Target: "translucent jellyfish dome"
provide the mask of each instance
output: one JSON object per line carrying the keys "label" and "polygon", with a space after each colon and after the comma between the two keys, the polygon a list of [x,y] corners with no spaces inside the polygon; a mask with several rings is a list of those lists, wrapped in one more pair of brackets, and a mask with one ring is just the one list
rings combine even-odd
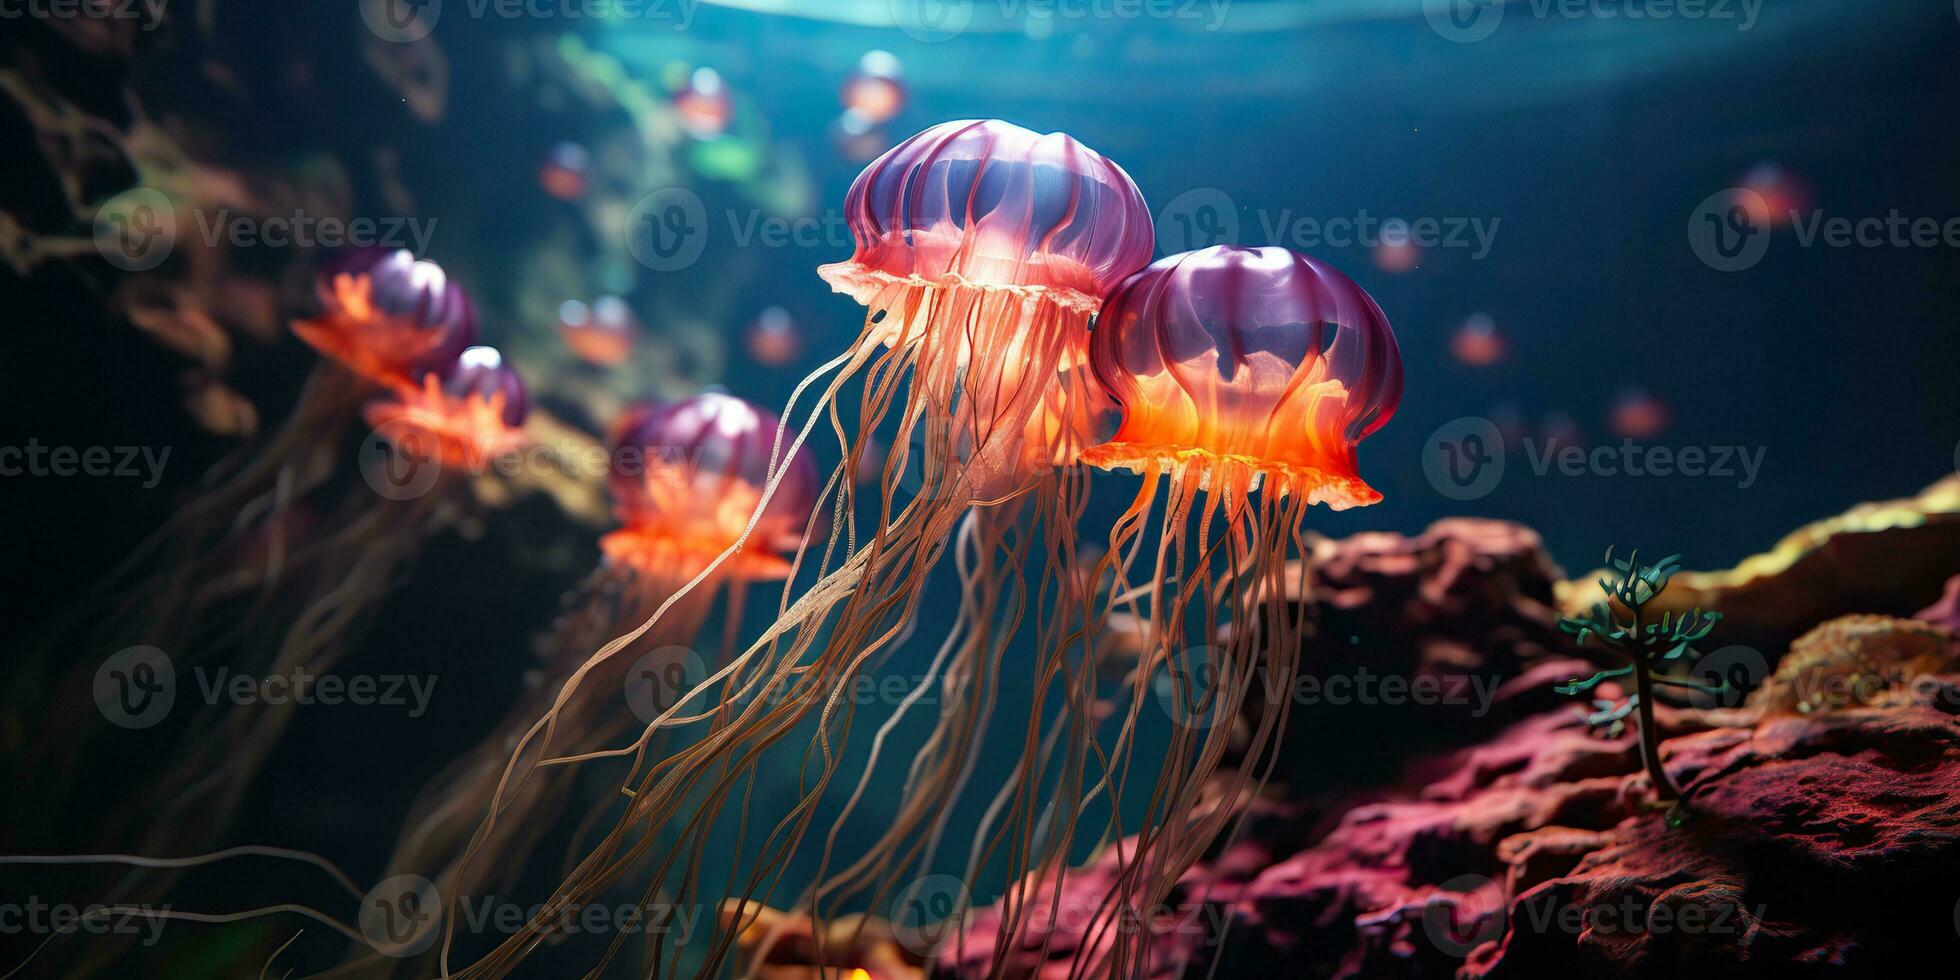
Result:
{"label": "translucent jellyfish dome", "polygon": [[[777,416],[743,399],[708,391],[671,403],[647,405],[630,410],[614,428],[615,459],[610,481],[618,516],[627,528],[608,537],[604,545],[611,556],[644,567],[675,565],[691,574],[734,544],[749,524],[766,486],[779,422]],[[806,453],[799,453],[791,462],[742,553],[723,565],[735,575],[755,579],[779,577],[789,570],[783,555],[796,551],[821,488],[818,472]],[[785,434],[785,448],[794,434]]]}
{"label": "translucent jellyfish dome", "polygon": [[966,120],[937,124],[885,152],[861,173],[848,192],[844,210],[856,245],[852,259],[819,270],[834,287],[866,304],[884,285],[909,281],[926,285],[1045,290],[1063,305],[1092,311],[1099,297],[1149,260],[1154,241],[1151,214],[1134,182],[1119,166],[1063,133],[1042,135],[1000,120]]}
{"label": "translucent jellyfish dome", "polygon": [[374,380],[415,382],[423,372],[445,372],[477,338],[477,313],[469,295],[433,261],[417,258],[407,250],[365,246],[337,254],[322,267],[315,285],[324,312],[317,320],[295,322],[294,332],[317,349]]}
{"label": "translucent jellyfish dome", "polygon": [[1403,378],[1398,346],[1387,319],[1371,296],[1336,269],[1283,248],[1222,246],[1166,257],[1126,280],[1107,300],[1091,334],[1089,358],[1094,380],[1123,415],[1113,439],[1084,453],[1084,460],[1100,467],[1188,474],[1204,484],[1218,474],[1341,509],[1378,502],[1382,495],[1359,478],[1356,445],[1388,421],[1399,403]]}

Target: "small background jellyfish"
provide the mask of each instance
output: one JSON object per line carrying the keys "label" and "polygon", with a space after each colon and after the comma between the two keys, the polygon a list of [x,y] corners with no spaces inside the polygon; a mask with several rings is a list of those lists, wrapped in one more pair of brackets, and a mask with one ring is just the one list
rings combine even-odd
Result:
{"label": "small background jellyfish", "polygon": [[[362,524],[357,516],[372,494],[358,494],[333,513],[312,499],[339,470],[346,438],[361,417],[360,402],[385,390],[405,388],[424,373],[444,370],[475,337],[476,321],[472,301],[435,265],[398,250],[367,249],[341,254],[325,264],[317,280],[318,316],[292,322],[293,332],[325,356],[306,379],[293,409],[276,432],[221,463],[207,478],[207,487],[154,532],[79,605],[76,621],[54,625],[43,644],[72,644],[80,634],[85,645],[110,651],[136,642],[168,650],[191,651],[211,663],[259,653],[267,632],[282,630],[323,593],[324,561],[337,541]],[[49,756],[49,765],[66,769],[69,746]],[[81,720],[94,713],[85,703],[64,706]]]}
{"label": "small background jellyfish", "polygon": [[[726,394],[705,393],[670,403],[633,406],[613,426],[610,481],[619,527],[602,538],[603,564],[567,598],[568,608],[542,646],[538,676],[476,747],[455,760],[425,786],[401,831],[387,874],[421,874],[459,911],[475,894],[509,895],[543,839],[558,827],[582,767],[544,760],[617,758],[605,751],[664,711],[713,664],[727,663],[751,585],[783,577],[814,505],[817,472],[806,456],[795,459],[750,548],[611,658],[588,665],[588,653],[646,621],[652,610],[743,534],[766,478],[777,420],[771,413]],[[694,649],[718,602],[725,607],[721,653],[710,661]],[[580,821],[573,848],[619,794],[601,793],[599,808]],[[657,758],[659,745],[650,741],[635,748],[635,769],[642,756]]]}
{"label": "small background jellyfish", "polygon": [[1472,366],[1489,366],[1503,359],[1506,353],[1506,341],[1499,332],[1495,321],[1489,314],[1477,313],[1465,319],[1452,334],[1450,348],[1452,355],[1461,363]]}
{"label": "small background jellyfish", "polygon": [[583,360],[593,365],[612,367],[625,364],[632,356],[640,329],[638,321],[630,306],[620,296],[600,296],[591,305],[575,300],[569,300],[560,305],[558,313],[560,331],[567,345]]}
{"label": "small background jellyfish", "polygon": [[[372,400],[366,410],[379,453],[368,458],[367,483],[326,513],[317,541],[295,553],[280,592],[289,609],[265,619],[258,631],[243,631],[245,651],[269,650],[269,663],[234,665],[262,676],[325,675],[348,653],[428,537],[455,524],[473,503],[472,477],[488,470],[496,455],[519,444],[529,399],[521,379],[493,347],[474,346],[461,351],[449,366],[429,369],[418,384],[402,383]],[[131,788],[132,824],[148,823],[144,853],[181,853],[202,849],[223,832],[259,768],[280,741],[298,706],[295,700],[259,699],[206,712],[182,737],[182,746],[154,786]]]}

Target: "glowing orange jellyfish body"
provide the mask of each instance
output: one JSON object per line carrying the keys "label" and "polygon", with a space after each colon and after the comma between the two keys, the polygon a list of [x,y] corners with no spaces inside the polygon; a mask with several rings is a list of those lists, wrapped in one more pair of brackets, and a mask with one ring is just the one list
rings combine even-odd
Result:
{"label": "glowing orange jellyfish body", "polygon": [[1221,246],[1164,258],[1124,284],[1106,303],[1091,342],[1092,376],[1122,412],[1122,424],[1113,439],[1082,454],[1085,462],[1104,468],[1151,469],[1184,476],[1200,488],[1266,488],[1281,495],[1296,494],[1337,509],[1376,503],[1382,496],[1362,480],[1356,467],[1355,446],[1390,419],[1400,399],[1402,376],[1398,347],[1385,317],[1371,297],[1338,271],[1284,249]]}
{"label": "glowing orange jellyfish body", "polygon": [[[601,540],[608,557],[665,580],[685,581],[743,537],[766,486],[778,419],[769,412],[726,394],[704,393],[677,402],[646,407],[628,414],[617,427],[615,465],[610,479],[618,515],[625,526]],[[798,454],[784,469],[773,497],[757,518],[745,546],[722,566],[723,573],[747,580],[781,579],[790,569],[783,555],[798,549],[819,489],[818,473],[806,454]]]}
{"label": "glowing orange jellyfish body", "polygon": [[364,412],[368,423],[403,456],[481,472],[496,455],[520,444],[530,402],[523,380],[494,347],[476,346],[465,349],[450,366],[425,373],[418,384],[400,384],[387,396],[373,401]]}
{"label": "glowing orange jellyfish body", "polygon": [[320,352],[370,382],[392,385],[416,384],[423,371],[442,368],[476,340],[476,312],[469,296],[432,261],[418,259],[406,249],[354,249],[335,258],[322,271],[315,288],[324,309],[318,317],[292,322],[293,333]]}
{"label": "glowing orange jellyfish body", "polygon": [[696,681],[707,662],[693,649],[718,597],[725,597],[729,622],[740,622],[745,590],[754,582],[780,577],[788,568],[779,551],[795,549],[815,501],[816,472],[806,459],[797,458],[758,526],[757,545],[719,568],[713,586],[698,589],[613,658],[588,663],[591,650],[645,621],[650,612],[738,537],[747,525],[769,470],[777,419],[748,402],[725,394],[704,393],[674,402],[631,407],[613,427],[609,482],[622,527],[600,539],[605,562],[578,591],[550,635],[542,683],[527,692],[489,736],[424,789],[397,845],[391,873],[424,875],[459,903],[475,888],[514,876],[566,809],[578,771],[571,765],[539,765],[543,759],[599,754],[680,693],[676,690],[648,691],[647,684],[682,678]]}
{"label": "glowing orange jellyfish body", "polygon": [[[1114,917],[1162,903],[1185,871],[1244,812],[1240,802],[1265,778],[1291,699],[1273,695],[1243,730],[1233,723],[1259,683],[1271,691],[1290,691],[1304,623],[1265,599],[1282,593],[1287,558],[1304,550],[1303,513],[1316,502],[1338,509],[1375,503],[1382,498],[1357,472],[1356,446],[1393,416],[1403,387],[1399,352],[1388,322],[1372,298],[1339,272],[1283,248],[1216,247],[1163,259],[1121,285],[1106,301],[1092,336],[1089,362],[1096,382],[1122,414],[1115,437],[1082,455],[1091,465],[1146,474],[1133,515],[1146,514],[1161,497],[1163,521],[1154,541],[1121,521],[1110,541],[1119,594],[1143,594],[1143,668],[1135,673],[1127,731],[1135,727],[1139,705],[1155,701],[1176,722],[1143,828],[1099,917]],[[1151,936],[1117,929],[1077,954],[1081,975],[1129,976],[1150,962]],[[1039,901],[1024,880],[1003,899],[1006,909]],[[1154,565],[1154,577],[1133,589],[1125,574]],[[1119,785],[1128,766],[1127,747],[1111,752]],[[1218,769],[1228,746],[1242,761],[1231,770]],[[1025,917],[996,941],[1016,943]]]}

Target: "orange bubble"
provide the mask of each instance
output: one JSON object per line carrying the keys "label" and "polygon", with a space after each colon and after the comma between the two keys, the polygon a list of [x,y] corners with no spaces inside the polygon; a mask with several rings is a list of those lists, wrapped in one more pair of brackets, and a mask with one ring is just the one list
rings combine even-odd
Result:
{"label": "orange bubble", "polygon": [[1496,363],[1503,358],[1506,346],[1504,340],[1498,333],[1494,320],[1487,314],[1477,313],[1466,319],[1452,336],[1451,349],[1456,359],[1465,364],[1476,366],[1486,366]]}
{"label": "orange bubble", "polygon": [[762,311],[748,329],[745,344],[751,356],[760,363],[771,366],[780,366],[793,362],[802,352],[802,341],[793,319],[787,310],[780,306],[771,306]]}
{"label": "orange bubble", "polygon": [[1611,413],[1610,426],[1615,434],[1624,438],[1643,439],[1654,437],[1665,431],[1671,421],[1670,412],[1664,403],[1643,388],[1634,387],[1623,390],[1616,400]]}

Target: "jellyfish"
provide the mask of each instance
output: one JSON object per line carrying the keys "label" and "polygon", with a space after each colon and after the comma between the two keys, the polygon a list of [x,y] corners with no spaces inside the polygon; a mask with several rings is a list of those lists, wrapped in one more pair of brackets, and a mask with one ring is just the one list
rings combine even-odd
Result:
{"label": "jellyfish", "polygon": [[1486,366],[1496,363],[1503,358],[1506,346],[1503,337],[1498,333],[1495,321],[1488,314],[1479,313],[1469,316],[1457,329],[1451,339],[1451,352],[1459,362],[1473,366]]}
{"label": "jellyfish", "polygon": [[726,131],[733,114],[731,98],[726,84],[718,72],[708,67],[698,67],[690,74],[685,85],[675,96],[674,105],[683,129],[696,139],[705,140],[716,138]]}
{"label": "jellyfish", "polygon": [[1784,165],[1772,160],[1765,160],[1752,167],[1741,180],[1741,187],[1756,193],[1752,196],[1744,195],[1742,202],[1752,223],[1759,228],[1768,228],[1787,223],[1811,207],[1812,195],[1807,182]]}
{"label": "jellyfish", "polygon": [[[993,606],[1012,602],[1011,570],[1032,550],[1016,515],[1066,513],[1073,478],[1060,466],[1087,442],[1074,425],[1092,391],[1085,365],[1089,321],[1107,291],[1146,263],[1153,247],[1150,211],[1127,173],[1063,133],[1043,135],[992,119],[939,124],[905,141],[870,164],[851,186],[845,209],[857,248],[850,259],[818,269],[825,280],[869,310],[858,338],[799,385],[787,417],[806,391],[818,391],[800,425],[785,425],[750,527],[694,580],[736,560],[763,526],[783,465],[821,421],[838,435],[843,458],[823,486],[831,527],[805,526],[774,624],[642,732],[631,752],[662,730],[698,725],[694,741],[636,772],[613,830],[582,860],[538,913],[537,922],[588,901],[649,853],[653,827],[668,830],[650,887],[688,905],[699,883],[699,841],[718,825],[748,828],[748,795],[733,795],[764,753],[801,728],[814,726],[814,736],[789,743],[808,763],[796,806],[771,828],[753,830],[760,849],[728,886],[737,912],[702,949],[711,966],[724,960],[747,923],[750,896],[768,889],[808,830],[815,804],[835,778],[854,708],[843,692],[883,663],[914,623],[925,578],[951,544],[983,594],[970,604],[950,648],[997,648]],[[853,478],[874,438],[890,447],[876,485],[860,489]],[[538,940],[529,934],[505,943],[479,965],[498,970],[524,955]],[[598,650],[592,661],[604,661],[661,621],[658,609],[646,624]],[[736,815],[722,812],[732,795],[741,805]]]}
{"label": "jellyfish", "polygon": [[1609,426],[1615,435],[1630,439],[1650,439],[1665,431],[1671,420],[1671,414],[1665,403],[1643,387],[1629,386],[1619,392],[1612,405]]}
{"label": "jellyfish", "polygon": [[406,249],[361,248],[344,253],[327,263],[315,286],[323,310],[318,317],[293,321],[291,330],[314,349],[362,379],[375,384],[413,383],[424,371],[445,366],[476,339],[476,313],[471,299],[435,262],[418,259]]}
{"label": "jellyfish", "polygon": [[847,111],[854,113],[872,127],[895,118],[904,107],[907,97],[900,60],[888,51],[873,50],[862,56],[855,71],[846,81],[840,92],[840,100]]}
{"label": "jellyfish", "polygon": [[1397,218],[1383,221],[1379,236],[1372,249],[1374,264],[1383,271],[1397,274],[1409,272],[1418,266],[1421,256],[1421,246],[1412,239],[1410,226],[1405,220]]}
{"label": "jellyfish", "polygon": [[482,473],[496,456],[521,443],[521,430],[529,411],[528,394],[522,379],[494,346],[466,347],[446,371],[425,371],[420,385],[400,385],[391,395],[376,399],[364,411],[367,421],[398,455]]}
{"label": "jellyfish", "polygon": [[631,356],[639,329],[637,318],[626,301],[616,296],[601,296],[590,305],[574,300],[567,301],[558,308],[561,334],[570,348],[585,361],[599,366],[615,366],[626,362]]}
{"label": "jellyfish", "polygon": [[[1284,590],[1288,558],[1306,552],[1305,514],[1316,503],[1338,510],[1374,504],[1382,498],[1358,473],[1356,447],[1391,418],[1400,399],[1402,376],[1398,347],[1387,320],[1373,299],[1339,271],[1283,248],[1219,246],[1164,258],[1124,282],[1104,303],[1088,347],[1090,374],[1121,416],[1115,435],[1080,456],[1090,466],[1142,475],[1137,499],[1113,528],[1107,553],[1123,593],[1129,569],[1142,570],[1144,667],[1133,674],[1129,709],[1095,790],[1124,784],[1141,704],[1157,699],[1176,722],[1138,835],[1115,855],[1120,869],[1090,932],[1107,938],[1076,952],[1081,975],[1133,976],[1151,961],[1149,932],[1120,929],[1120,915],[1161,907],[1184,872],[1243,816],[1243,802],[1263,786],[1287,712],[1304,622],[1271,598]],[[1081,803],[1065,794],[1081,782],[1064,782],[1048,827],[1038,825],[1031,772],[1023,770],[1009,817],[1009,875],[1044,869],[1056,877]],[[1048,895],[1033,877],[1010,877],[996,953],[1021,940],[1029,907]],[[1233,723],[1248,704],[1260,706],[1240,732]],[[1242,761],[1226,774],[1218,769],[1228,749]],[[1024,758],[1040,756],[1032,724]],[[1150,514],[1160,514],[1154,535],[1140,532]],[[1069,703],[1089,705],[1086,691]]]}
{"label": "jellyfish", "polygon": [[[547,640],[537,678],[484,739],[426,784],[402,829],[389,874],[420,874],[435,884],[438,895],[460,902],[480,888],[506,895],[538,845],[564,814],[576,768],[566,765],[540,766],[540,760],[599,752],[672,702],[686,680],[698,680],[708,662],[693,649],[719,602],[728,623],[716,663],[727,661],[746,595],[754,585],[783,578],[814,504],[819,475],[805,453],[792,461],[749,546],[627,649],[581,674],[590,650],[636,625],[740,536],[747,526],[767,477],[778,420],[770,412],[727,394],[703,393],[674,402],[631,407],[613,425],[608,481],[620,527],[601,538],[602,565],[568,597],[568,608]],[[550,709],[569,686],[577,695]]]}
{"label": "jellyfish", "polygon": [[750,326],[745,339],[748,351],[757,362],[770,366],[782,366],[795,360],[802,352],[802,341],[797,332],[795,321],[787,310],[780,306],[772,306],[763,310]]}
{"label": "jellyfish", "polygon": [[872,122],[855,110],[845,109],[833,122],[830,128],[833,141],[839,152],[845,159],[860,163],[871,161],[890,147],[890,139],[885,128]]}
{"label": "jellyfish", "polygon": [[[276,432],[218,464],[195,495],[32,645],[38,660],[72,648],[113,650],[136,643],[216,658],[241,650],[241,632],[290,607],[297,593],[283,586],[308,544],[326,532],[294,519],[342,464],[344,436],[359,421],[361,401],[451,360],[476,336],[475,310],[468,297],[435,265],[404,251],[358,248],[325,261],[314,286],[321,309],[316,316],[293,321],[294,333],[323,355]],[[59,707],[81,725],[92,712],[85,703]],[[48,764],[61,770],[66,748],[57,748]]]}
{"label": "jellyfish", "polygon": [[551,147],[539,170],[539,184],[548,196],[561,201],[571,202],[583,199],[588,186],[591,156],[583,146],[571,141],[560,141]]}

